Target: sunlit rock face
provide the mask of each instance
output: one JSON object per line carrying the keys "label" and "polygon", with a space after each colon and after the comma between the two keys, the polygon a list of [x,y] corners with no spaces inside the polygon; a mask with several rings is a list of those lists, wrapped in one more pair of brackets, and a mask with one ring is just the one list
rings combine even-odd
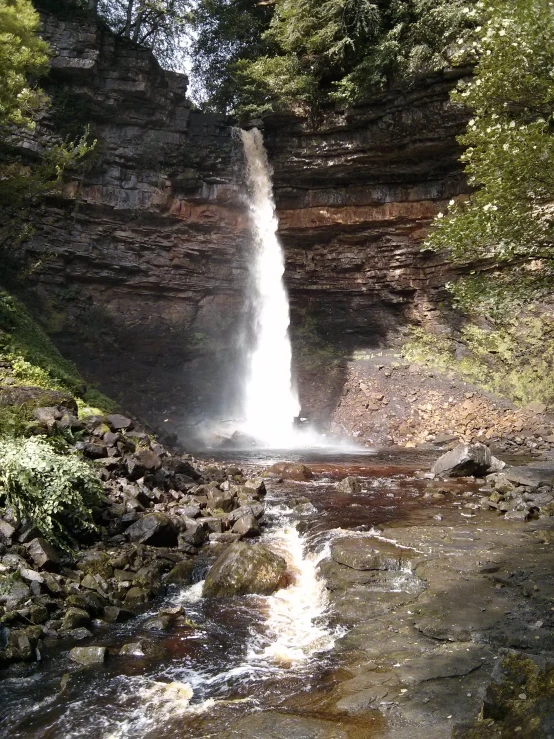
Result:
{"label": "sunlit rock face", "polygon": [[[432,317],[446,281],[444,257],[421,252],[421,244],[432,218],[455,196],[469,191],[458,159],[461,152],[455,138],[464,130],[468,112],[450,103],[449,92],[466,69],[454,75],[438,75],[421,81],[407,92],[392,91],[344,113],[328,116],[316,126],[306,120],[278,117],[266,121],[266,145],[274,172],[274,189],[280,225],[279,233],[286,253],[286,280],[291,302],[293,347],[299,373],[302,408],[311,414],[329,415],[341,390],[345,372],[324,362],[326,352],[378,349],[394,344],[400,328],[411,318]],[[304,362],[298,349],[304,344],[304,358],[311,354],[306,342],[318,349],[320,356]],[[322,385],[322,364],[329,368]]]}

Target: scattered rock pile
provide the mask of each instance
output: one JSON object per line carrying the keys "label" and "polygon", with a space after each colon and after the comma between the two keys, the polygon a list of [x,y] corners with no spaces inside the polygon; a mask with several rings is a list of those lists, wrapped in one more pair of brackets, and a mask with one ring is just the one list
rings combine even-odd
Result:
{"label": "scattered rock pile", "polygon": [[481,507],[485,510],[496,510],[508,520],[525,521],[531,518],[546,518],[554,515],[554,492],[552,484],[554,480],[554,469],[546,470],[544,475],[534,475],[535,470],[526,468],[508,468],[505,472],[495,473],[487,476],[486,480],[487,486],[480,491],[488,494],[481,498]]}
{"label": "scattered rock pile", "polygon": [[517,408],[509,402],[485,392],[451,374],[447,375],[418,365],[408,365],[390,354],[354,362],[348,366],[344,385],[339,403],[333,414],[332,431],[356,436],[369,444],[413,446],[430,443],[443,444],[480,441],[493,444],[495,448],[515,454],[527,455],[554,450],[554,420],[543,403],[531,403],[523,408]]}
{"label": "scattered rock pile", "polygon": [[247,479],[238,467],[217,465],[182,456],[175,456],[135,425],[132,419],[118,414],[78,419],[75,406],[58,405],[37,408],[34,413],[36,428],[43,433],[62,434],[98,469],[105,493],[102,507],[96,514],[99,531],[98,541],[80,541],[81,549],[72,556],[57,551],[31,526],[6,508],[0,521],[0,665],[39,658],[44,645],[61,638],[79,640],[91,636],[95,628],[127,619],[171,584],[186,585],[192,582],[195,555],[206,541],[227,544],[258,535],[264,511],[265,484],[261,478]]}

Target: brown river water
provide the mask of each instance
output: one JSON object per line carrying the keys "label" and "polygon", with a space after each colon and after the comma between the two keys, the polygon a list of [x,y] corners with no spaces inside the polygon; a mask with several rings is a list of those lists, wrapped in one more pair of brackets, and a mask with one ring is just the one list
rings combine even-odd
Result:
{"label": "brown river water", "polygon": [[[421,498],[427,481],[414,478],[415,470],[428,469],[431,459],[426,453],[386,452],[369,454],[271,453],[231,453],[224,459],[247,468],[283,460],[309,463],[316,477],[308,483],[268,481],[264,543],[287,558],[294,577],[292,585],[272,596],[203,600],[200,595],[202,581],[210,561],[209,553],[197,556],[196,585],[183,589],[174,589],[142,615],[122,625],[97,630],[88,643],[108,645],[111,656],[102,668],[77,669],[67,658],[69,645],[58,644],[47,652],[42,663],[15,666],[1,675],[0,733],[7,737],[38,737],[46,739],[80,737],[109,739],[178,737],[197,738],[221,736],[232,723],[246,714],[271,709],[325,717],[325,697],[336,663],[335,645],[347,629],[335,620],[327,604],[325,584],[318,572],[317,563],[326,557],[331,539],[354,531],[367,536],[378,526],[424,509],[430,500]],[[169,632],[146,632],[141,625],[161,607],[182,604],[192,625]],[[149,656],[119,657],[116,653],[123,644],[147,639],[150,644]],[[340,493],[334,483],[347,475],[358,475],[364,484],[361,494]],[[359,736],[370,737],[373,718],[369,717]],[[65,673],[71,674],[64,691],[60,691],[60,681]]]}

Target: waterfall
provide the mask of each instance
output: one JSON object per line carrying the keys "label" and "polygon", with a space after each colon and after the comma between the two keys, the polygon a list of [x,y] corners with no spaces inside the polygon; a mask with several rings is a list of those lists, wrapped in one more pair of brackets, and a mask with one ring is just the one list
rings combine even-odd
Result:
{"label": "waterfall", "polygon": [[281,448],[290,446],[294,435],[294,419],[300,412],[298,398],[293,388],[291,370],[292,351],[288,330],[290,321],[289,302],[283,279],[285,265],[282,247],[277,235],[278,224],[272,190],[272,172],[265,149],[261,132],[256,128],[241,132],[246,162],[246,169],[249,191],[249,210],[253,235],[253,254],[250,267],[253,315],[253,343],[248,358],[244,397],[244,432],[269,447]]}

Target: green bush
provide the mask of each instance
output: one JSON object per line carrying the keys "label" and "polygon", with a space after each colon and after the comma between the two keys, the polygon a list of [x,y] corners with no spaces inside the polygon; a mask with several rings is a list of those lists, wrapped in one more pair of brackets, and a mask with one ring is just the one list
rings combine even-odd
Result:
{"label": "green bush", "polygon": [[77,456],[58,453],[43,437],[29,439],[0,439],[0,501],[14,509],[21,518],[25,519],[37,528],[45,538],[62,549],[69,550],[77,535],[92,532],[96,528],[93,521],[92,509],[100,503],[101,489],[100,482],[89,465]]}

